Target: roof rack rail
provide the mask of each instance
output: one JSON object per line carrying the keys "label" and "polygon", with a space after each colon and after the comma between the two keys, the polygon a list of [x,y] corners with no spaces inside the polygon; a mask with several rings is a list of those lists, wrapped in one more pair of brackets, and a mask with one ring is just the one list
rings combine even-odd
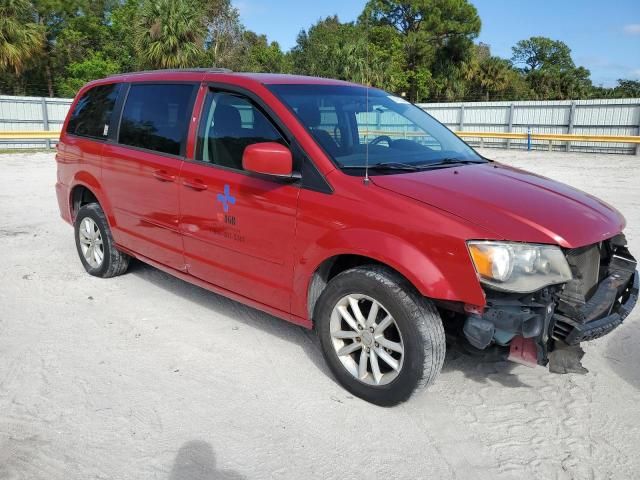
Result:
{"label": "roof rack rail", "polygon": [[187,68],[169,69],[165,69],[145,70],[139,71],[125,72],[111,75],[107,78],[136,74],[143,74],[163,72],[165,73],[180,72],[205,73],[230,73],[234,72],[231,69],[214,67],[199,67],[197,68]]}

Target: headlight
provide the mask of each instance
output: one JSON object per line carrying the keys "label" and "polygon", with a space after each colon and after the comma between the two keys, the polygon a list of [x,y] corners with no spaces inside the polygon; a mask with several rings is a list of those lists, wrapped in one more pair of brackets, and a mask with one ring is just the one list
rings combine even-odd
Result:
{"label": "headlight", "polygon": [[468,247],[473,263],[482,283],[489,285],[499,290],[526,293],[535,291],[549,285],[564,283],[571,280],[572,276],[570,268],[561,249],[557,246],[536,244],[530,244],[484,241],[468,241]]}

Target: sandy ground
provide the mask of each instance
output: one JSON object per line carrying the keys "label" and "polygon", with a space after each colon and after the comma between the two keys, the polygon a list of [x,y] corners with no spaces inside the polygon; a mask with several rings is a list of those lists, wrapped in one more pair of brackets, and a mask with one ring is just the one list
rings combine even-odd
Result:
{"label": "sandy ground", "polygon": [[[381,409],[350,396],[330,377],[312,333],[173,278],[141,263],[117,279],[101,280],[86,275],[76,255],[71,228],[60,220],[54,195],[55,163],[50,153],[0,155],[0,365],[0,479],[193,479],[334,478],[338,479],[507,478],[637,478],[640,473],[640,311],[636,310],[621,327],[605,338],[585,345],[588,376],[553,376],[543,368],[532,369],[507,363],[484,363],[449,353],[441,376],[434,387],[397,408]],[[640,255],[640,161],[639,157],[485,150],[486,155],[563,181],[595,194],[619,208],[629,220],[627,232],[633,252]]]}

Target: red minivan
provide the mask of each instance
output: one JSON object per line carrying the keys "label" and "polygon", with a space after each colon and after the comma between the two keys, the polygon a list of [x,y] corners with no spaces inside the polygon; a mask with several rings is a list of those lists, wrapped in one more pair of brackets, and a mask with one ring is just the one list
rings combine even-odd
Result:
{"label": "red minivan", "polygon": [[92,82],[79,91],[63,127],[57,154],[57,196],[62,218],[73,225],[79,258],[89,274],[104,278],[123,274],[133,257],[188,281],[318,332],[324,356],[336,379],[351,393],[378,405],[395,405],[434,381],[442,366],[447,344],[478,354],[508,359],[531,365],[549,365],[552,371],[580,371],[580,342],[603,336],[623,322],[638,298],[636,262],[626,248],[623,217],[606,203],[563,184],[485,159],[428,114],[403,99],[380,90],[335,80],[295,76],[235,73],[223,70],[185,70],[131,73]]}

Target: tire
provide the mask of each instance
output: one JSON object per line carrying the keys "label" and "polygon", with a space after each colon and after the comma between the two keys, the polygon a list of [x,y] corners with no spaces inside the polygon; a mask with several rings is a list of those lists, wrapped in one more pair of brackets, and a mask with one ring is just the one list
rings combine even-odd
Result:
{"label": "tire", "polygon": [[[338,382],[352,394],[374,404],[382,406],[393,406],[405,401],[415,392],[424,389],[435,381],[443,365],[446,349],[445,335],[441,319],[433,303],[419,294],[409,282],[398,274],[382,266],[369,265],[349,269],[339,274],[331,280],[318,299],[314,313],[314,321],[326,362]],[[366,371],[361,369],[362,355],[366,357]],[[360,322],[355,311],[353,301],[360,313]],[[357,331],[351,326],[354,319],[358,327]],[[377,373],[373,364],[377,363]],[[374,309],[374,302],[379,305]]]}
{"label": "tire", "polygon": [[[90,203],[82,206],[79,210],[74,223],[75,240],[78,254],[85,269],[90,275],[103,278],[110,278],[125,273],[129,265],[130,257],[116,248],[106,216],[98,203]],[[87,248],[93,247],[93,255],[87,253]],[[92,235],[87,232],[92,232]]]}

